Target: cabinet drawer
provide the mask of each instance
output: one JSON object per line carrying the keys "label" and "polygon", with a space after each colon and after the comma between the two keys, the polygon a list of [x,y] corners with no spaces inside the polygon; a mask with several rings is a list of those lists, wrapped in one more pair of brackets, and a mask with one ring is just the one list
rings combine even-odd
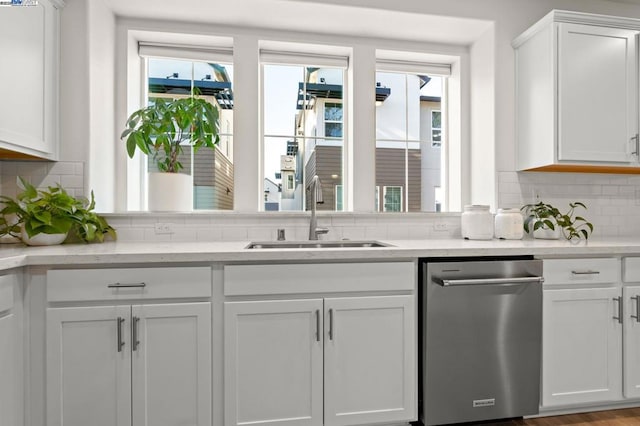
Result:
{"label": "cabinet drawer", "polygon": [[224,295],[229,296],[312,293],[367,291],[414,291],[417,278],[416,268],[414,262],[380,262],[378,263],[334,263],[312,264],[279,264],[257,265],[227,265],[224,269]]}
{"label": "cabinet drawer", "polygon": [[579,259],[543,259],[543,272],[545,280],[545,285],[589,284],[594,283],[615,283],[620,281],[620,263],[619,259],[611,258],[583,258]]}
{"label": "cabinet drawer", "polygon": [[640,257],[627,257],[622,260],[623,264],[622,272],[623,274],[623,282],[640,282]]}
{"label": "cabinet drawer", "polygon": [[212,277],[210,267],[171,267],[169,268],[140,268],[47,270],[47,300],[51,302],[133,299],[188,298],[211,297]]}
{"label": "cabinet drawer", "polygon": [[0,313],[4,312],[12,308],[14,303],[14,284],[16,281],[16,275],[5,275],[0,277]]}

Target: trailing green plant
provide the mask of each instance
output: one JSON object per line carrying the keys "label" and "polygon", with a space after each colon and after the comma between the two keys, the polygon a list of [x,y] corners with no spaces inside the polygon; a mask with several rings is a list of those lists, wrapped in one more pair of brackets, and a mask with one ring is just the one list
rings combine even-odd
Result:
{"label": "trailing green plant", "polygon": [[10,235],[21,239],[22,227],[29,238],[39,234],[69,234],[69,239],[86,242],[103,241],[107,235],[116,240],[116,231],[107,222],[104,218],[93,211],[95,207],[95,198],[92,190],[90,201],[83,197],[77,198],[70,195],[61,186],[50,187],[46,190],[39,190],[20,177],[19,181],[23,191],[18,194],[15,199],[7,196],[0,196],[0,204],[4,205],[0,212],[0,235]]}
{"label": "trailing green plant", "polygon": [[576,214],[575,210],[579,207],[586,210],[588,208],[581,202],[575,202],[569,203],[569,210],[565,213],[561,213],[559,209],[550,204],[539,202],[537,203],[524,205],[521,209],[526,216],[524,222],[524,230],[528,233],[540,229],[555,230],[556,225],[560,227],[563,235],[568,241],[574,238],[587,240],[595,227],[583,217]]}
{"label": "trailing green plant", "polygon": [[186,98],[169,99],[157,98],[148,106],[140,109],[131,114],[126,123],[126,128],[121,135],[121,139],[126,139],[126,146],[129,157],[133,157],[137,148],[146,155],[151,155],[159,170],[163,172],[176,173],[183,168],[179,158],[183,151],[183,145],[187,144],[193,147],[194,154],[202,147],[215,148],[219,141],[219,113],[218,108],[206,100],[193,95]]}

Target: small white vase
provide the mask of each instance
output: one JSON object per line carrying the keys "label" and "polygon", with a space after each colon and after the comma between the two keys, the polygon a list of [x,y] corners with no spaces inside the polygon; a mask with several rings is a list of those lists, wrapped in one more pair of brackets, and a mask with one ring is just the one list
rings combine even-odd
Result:
{"label": "small white vase", "polygon": [[57,245],[62,243],[67,237],[67,233],[54,234],[50,234],[42,233],[29,237],[23,227],[21,234],[21,238],[24,243],[30,246],[42,246]]}
{"label": "small white vase", "polygon": [[560,227],[557,225],[555,225],[555,229],[539,228],[533,231],[533,237],[539,239],[559,239],[560,237]]}
{"label": "small white vase", "polygon": [[169,212],[192,211],[193,207],[193,181],[191,175],[176,173],[151,172],[148,176],[148,211]]}

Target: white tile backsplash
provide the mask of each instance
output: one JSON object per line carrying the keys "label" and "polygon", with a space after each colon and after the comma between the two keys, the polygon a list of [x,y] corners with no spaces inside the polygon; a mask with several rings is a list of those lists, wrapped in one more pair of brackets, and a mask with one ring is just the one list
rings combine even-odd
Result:
{"label": "white tile backsplash", "polygon": [[[568,202],[583,201],[589,209],[580,213],[595,225],[594,237],[640,236],[640,176],[630,175],[519,172],[498,172],[498,208],[520,207],[524,204],[542,201],[554,204],[562,210],[568,209]],[[121,241],[187,241],[274,240],[277,228],[285,228],[287,240],[303,240],[308,238],[309,213],[270,212],[255,214],[243,214],[231,212],[196,212],[189,214],[138,213],[105,215],[118,232]],[[392,213],[334,213],[318,212],[318,225],[331,230],[321,239],[415,239],[460,238],[460,215],[456,213],[435,214],[431,213],[396,214]],[[85,195],[84,166],[83,162],[50,162],[4,161],[0,163],[0,190],[2,195],[15,196],[17,192],[17,175],[42,188],[59,183],[75,196]],[[170,223],[173,230],[172,234],[156,234],[155,223]]]}

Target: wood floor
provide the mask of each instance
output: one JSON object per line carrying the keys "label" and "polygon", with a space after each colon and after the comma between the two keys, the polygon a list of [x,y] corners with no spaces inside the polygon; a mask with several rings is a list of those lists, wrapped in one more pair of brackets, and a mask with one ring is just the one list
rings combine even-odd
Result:
{"label": "wood floor", "polygon": [[469,426],[473,425],[492,426],[563,426],[567,425],[574,426],[640,426],[640,408],[633,408],[631,409],[626,409],[586,413],[560,416],[536,418],[532,419],[516,419],[497,422],[488,422],[466,423],[459,425]]}

